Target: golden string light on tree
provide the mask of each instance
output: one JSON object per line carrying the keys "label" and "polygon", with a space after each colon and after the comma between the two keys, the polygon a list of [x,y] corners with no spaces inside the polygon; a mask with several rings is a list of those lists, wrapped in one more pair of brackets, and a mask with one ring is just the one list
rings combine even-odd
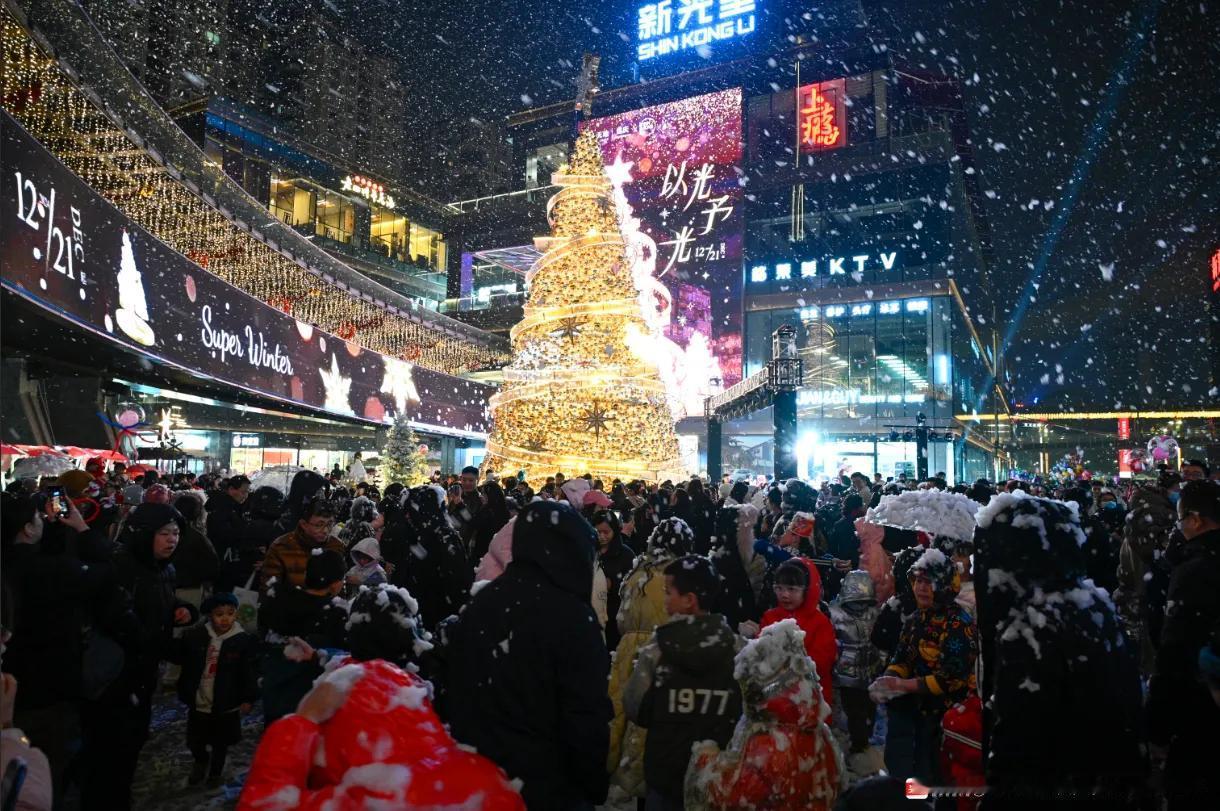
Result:
{"label": "golden string light on tree", "polygon": [[666,390],[654,360],[649,355],[652,338],[641,314],[638,295],[611,200],[611,185],[605,173],[595,136],[588,132],[577,139],[570,163],[553,177],[560,190],[549,200],[547,212],[553,235],[534,240],[543,253],[529,272],[530,293],[523,320],[511,330],[514,358],[505,372],[505,387],[491,399],[493,427],[484,468],[506,476],[524,470],[528,480],[536,483],[556,472],[612,479],[660,481],[684,476]]}

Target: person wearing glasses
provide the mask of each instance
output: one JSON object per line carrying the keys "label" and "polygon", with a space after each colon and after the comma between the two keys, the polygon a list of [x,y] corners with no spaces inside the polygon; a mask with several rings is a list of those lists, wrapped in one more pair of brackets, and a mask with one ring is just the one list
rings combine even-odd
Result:
{"label": "person wearing glasses", "polygon": [[289,587],[301,587],[304,583],[308,561],[316,548],[334,551],[342,557],[346,551],[345,545],[332,532],[335,525],[335,511],[333,505],[320,493],[306,504],[298,519],[296,528],[274,540],[261,566],[262,588],[264,594],[273,580]]}

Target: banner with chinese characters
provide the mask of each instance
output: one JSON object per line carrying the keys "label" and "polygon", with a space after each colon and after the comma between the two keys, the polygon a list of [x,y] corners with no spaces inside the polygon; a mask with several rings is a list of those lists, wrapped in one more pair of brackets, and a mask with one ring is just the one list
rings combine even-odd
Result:
{"label": "banner with chinese characters", "polygon": [[404,413],[421,426],[480,433],[487,431],[486,406],[491,388],[376,353],[305,324],[227,284],[145,232],[63,166],[6,113],[0,113],[0,256],[3,288],[106,340],[151,359],[230,386],[300,406],[377,423],[392,422],[395,413]]}
{"label": "banner with chinese characters", "polygon": [[705,397],[742,379],[741,321],[743,214],[738,169],[742,157],[741,89],[736,88],[583,122],[598,135],[646,317],[656,334],[658,359],[678,415],[702,415]]}
{"label": "banner with chinese characters", "polygon": [[845,109],[845,80],[840,78],[819,83],[801,86],[797,90],[797,118],[798,136],[801,152],[812,152],[840,148],[847,145],[847,131]]}

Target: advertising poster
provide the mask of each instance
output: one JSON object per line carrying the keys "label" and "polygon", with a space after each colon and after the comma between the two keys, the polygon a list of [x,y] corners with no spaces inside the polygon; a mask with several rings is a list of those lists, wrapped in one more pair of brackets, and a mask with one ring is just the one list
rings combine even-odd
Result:
{"label": "advertising poster", "polygon": [[676,416],[702,415],[705,397],[739,381],[742,374],[741,324],[743,213],[739,168],[742,155],[741,90],[736,88],[583,122],[582,128],[594,130],[599,140],[641,296],[645,317],[656,333],[658,358]]}
{"label": "advertising poster", "polygon": [[142,230],[70,172],[7,115],[3,113],[0,248],[3,287],[115,343],[189,372],[279,400],[374,423],[388,423],[401,412],[419,425],[479,432],[488,430],[485,409],[489,388],[362,348],[299,321],[215,277]]}

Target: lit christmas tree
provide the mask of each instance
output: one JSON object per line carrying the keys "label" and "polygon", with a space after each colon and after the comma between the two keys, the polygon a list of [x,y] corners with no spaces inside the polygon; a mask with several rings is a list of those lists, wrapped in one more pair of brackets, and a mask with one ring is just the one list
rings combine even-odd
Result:
{"label": "lit christmas tree", "polygon": [[644,321],[636,287],[595,136],[590,132],[578,137],[569,165],[554,175],[553,182],[562,188],[549,200],[548,217],[554,236],[535,238],[536,246],[544,252],[528,273],[530,292],[523,320],[511,330],[514,358],[505,371],[505,386],[490,400],[494,424],[483,468],[508,476],[523,470],[533,484],[559,471],[572,476],[588,472],[597,478],[656,481],[684,476],[665,387],[650,349],[656,337]]}
{"label": "lit christmas tree", "polygon": [[428,461],[425,454],[420,452],[420,441],[409,424],[407,417],[400,413],[389,430],[385,446],[381,449],[378,472],[383,486],[393,483],[401,483],[408,486],[413,486],[427,482],[429,478]]}

